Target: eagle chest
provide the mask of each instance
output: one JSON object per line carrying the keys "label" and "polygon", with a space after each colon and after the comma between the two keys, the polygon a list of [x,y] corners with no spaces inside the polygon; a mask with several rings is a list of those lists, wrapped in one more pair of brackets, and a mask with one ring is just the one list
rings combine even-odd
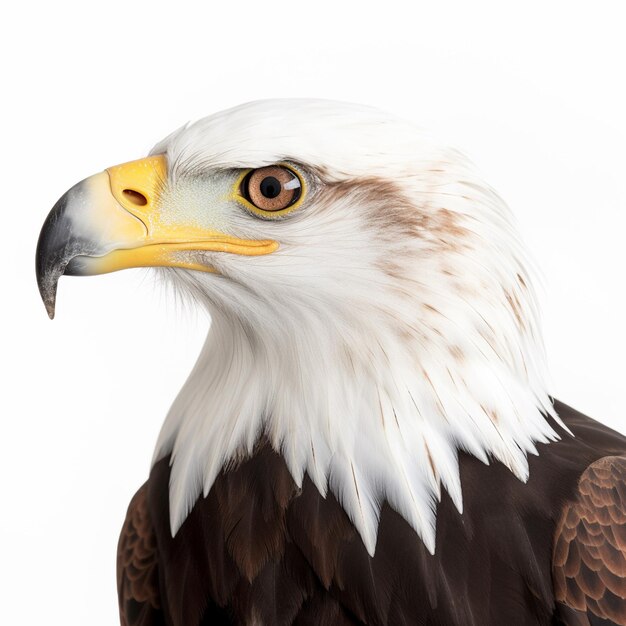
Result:
{"label": "eagle chest", "polygon": [[574,487],[577,479],[575,467],[555,480],[548,455],[534,459],[535,473],[540,478],[524,485],[500,464],[486,466],[466,454],[460,457],[465,503],[464,514],[459,514],[445,492],[437,509],[437,547],[433,556],[403,518],[386,505],[382,508],[376,554],[370,557],[351,522],[332,494],[323,499],[308,478],[298,490],[280,456],[267,445],[261,445],[254,456],[218,476],[208,496],[198,500],[178,533],[172,539],[168,521],[169,458],[156,463],[146,487],[146,500],[156,537],[161,608],[175,626],[199,624],[255,624],[278,625],[301,624],[447,624],[454,625],[503,623],[515,617],[514,624],[551,624],[554,604],[550,570],[553,534],[561,502]]}

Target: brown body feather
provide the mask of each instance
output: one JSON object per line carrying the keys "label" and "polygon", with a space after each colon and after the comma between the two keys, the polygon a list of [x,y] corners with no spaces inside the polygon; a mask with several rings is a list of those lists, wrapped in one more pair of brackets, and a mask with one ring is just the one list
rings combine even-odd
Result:
{"label": "brown body feather", "polygon": [[[435,555],[430,555],[409,525],[385,504],[382,510],[375,556],[371,558],[342,508],[331,494],[323,499],[307,477],[301,489],[294,484],[281,457],[262,441],[253,456],[219,475],[208,496],[199,500],[175,537],[170,537],[168,504],[169,458],[160,461],[131,503],[120,541],[118,583],[122,624],[130,626],[189,626],[215,624],[343,626],[366,624],[386,626],[433,625],[626,625],[626,601],[622,593],[624,552],[624,507],[626,438],[557,402],[556,410],[576,436],[561,431],[562,441],[539,446],[539,456],[530,458],[530,480],[524,485],[499,463],[487,466],[467,454],[459,454],[465,513],[459,514],[445,493],[437,510],[437,542]],[[588,566],[576,568],[568,555],[576,551]]]}

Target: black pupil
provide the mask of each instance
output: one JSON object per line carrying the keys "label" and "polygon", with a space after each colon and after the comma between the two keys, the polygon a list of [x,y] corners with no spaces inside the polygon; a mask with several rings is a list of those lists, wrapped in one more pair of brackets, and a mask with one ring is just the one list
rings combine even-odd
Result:
{"label": "black pupil", "polygon": [[272,176],[268,176],[263,179],[260,184],[260,190],[262,195],[266,198],[271,199],[276,198],[280,194],[281,190],[281,186],[280,182],[276,178]]}

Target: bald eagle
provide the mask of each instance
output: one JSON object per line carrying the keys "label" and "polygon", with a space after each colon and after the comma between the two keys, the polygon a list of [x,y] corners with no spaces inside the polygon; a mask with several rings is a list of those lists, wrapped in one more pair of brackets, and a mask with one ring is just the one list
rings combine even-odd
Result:
{"label": "bald eagle", "polygon": [[626,438],[549,396],[532,272],[508,208],[461,153],[444,146],[410,124],[368,107],[314,100],[278,100],[247,104],[182,127],[157,145],[147,158],[112,167],[77,184],[61,197],[43,225],[35,260],[40,293],[52,318],[60,275],[92,275],[132,267],[152,267],[211,313],[212,325],[198,361],[166,417],[156,447],[150,476],[131,501],[118,545],[118,586],[121,623],[127,626],[223,624],[269,625],[626,625]]}

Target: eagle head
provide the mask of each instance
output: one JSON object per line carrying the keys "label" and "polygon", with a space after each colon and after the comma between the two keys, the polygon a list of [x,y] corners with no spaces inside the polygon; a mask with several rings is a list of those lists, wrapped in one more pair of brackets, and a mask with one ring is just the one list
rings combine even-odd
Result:
{"label": "eagle head", "polygon": [[332,490],[358,529],[368,550],[373,554],[381,506],[386,501],[414,527],[429,549],[434,550],[434,511],[443,486],[461,511],[462,497],[457,458],[460,449],[486,462],[501,461],[523,481],[528,477],[527,453],[536,453],[535,443],[557,438],[545,415],[554,414],[545,388],[544,357],[531,277],[523,248],[506,205],[459,151],[443,146],[409,123],[368,107],[314,100],[273,100],[249,103],[184,126],[159,143],[147,158],[113,167],[77,184],[58,201],[45,222],[38,244],[36,266],[41,295],[52,317],[59,276],[97,274],[132,267],[151,267],[211,312],[211,329],[197,363],[166,418],[155,452],[155,461],[171,454],[170,506],[172,533],[177,531],[201,492],[207,494],[221,468],[251,454],[262,436],[281,454],[298,485],[308,476],[323,495]]}

